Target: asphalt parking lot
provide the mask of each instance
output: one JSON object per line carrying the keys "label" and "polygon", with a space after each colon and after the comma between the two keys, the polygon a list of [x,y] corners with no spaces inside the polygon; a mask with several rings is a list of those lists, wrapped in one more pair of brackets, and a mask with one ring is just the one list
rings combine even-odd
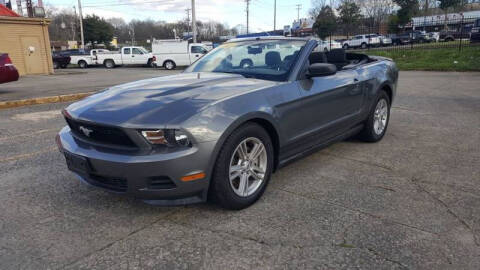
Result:
{"label": "asphalt parking lot", "polygon": [[106,69],[102,67],[97,67],[85,69],[73,68],[55,70],[55,74],[50,76],[40,75],[30,75],[21,77],[18,81],[6,84],[0,84],[0,101],[6,101],[26,99],[41,97],[71,94],[75,94],[84,92],[99,91],[111,86],[123,83],[160,76],[172,75],[181,72],[181,70],[175,70],[169,71],[162,69],[156,69],[145,67],[118,67],[114,69]]}
{"label": "asphalt parking lot", "polygon": [[54,136],[64,124],[59,111],[68,104],[61,103],[0,110],[0,269],[353,269],[480,269],[480,73],[401,72],[397,98],[392,109],[390,125],[385,137],[380,143],[372,144],[351,140],[336,144],[283,168],[274,175],[262,199],[250,208],[240,211],[227,211],[210,204],[167,208],[157,207],[86,186],[78,181],[67,169],[62,155],[55,149]]}

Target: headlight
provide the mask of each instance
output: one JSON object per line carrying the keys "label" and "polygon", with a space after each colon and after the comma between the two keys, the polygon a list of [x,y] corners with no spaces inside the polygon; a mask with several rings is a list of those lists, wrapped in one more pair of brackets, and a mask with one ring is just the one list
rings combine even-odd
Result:
{"label": "headlight", "polygon": [[151,144],[155,145],[178,146],[191,147],[191,142],[187,134],[181,130],[167,129],[162,129],[160,130],[151,130],[141,131],[141,133]]}

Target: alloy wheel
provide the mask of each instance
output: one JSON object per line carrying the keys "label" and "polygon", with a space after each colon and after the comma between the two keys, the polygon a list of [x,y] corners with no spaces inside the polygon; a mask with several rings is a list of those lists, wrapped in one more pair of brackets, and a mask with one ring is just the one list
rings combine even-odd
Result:
{"label": "alloy wheel", "polygon": [[244,140],[237,146],[232,155],[229,167],[229,181],[234,193],[241,197],[247,197],[255,193],[262,185],[264,181],[267,168],[268,160],[267,152],[265,147],[261,140],[251,137]]}
{"label": "alloy wheel", "polygon": [[381,135],[385,129],[387,123],[388,117],[388,105],[386,100],[384,99],[380,99],[376,106],[374,114],[374,121],[373,125],[374,131],[377,135]]}

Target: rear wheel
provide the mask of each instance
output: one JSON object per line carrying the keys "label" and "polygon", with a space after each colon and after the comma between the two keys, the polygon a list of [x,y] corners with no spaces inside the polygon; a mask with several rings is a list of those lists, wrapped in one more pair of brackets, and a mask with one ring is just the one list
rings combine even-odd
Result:
{"label": "rear wheel", "polygon": [[375,105],[370,113],[368,118],[365,124],[364,128],[358,136],[363,140],[369,142],[376,142],[381,140],[385,134],[388,126],[390,113],[390,100],[386,92],[382,90],[377,97]]}
{"label": "rear wheel", "polygon": [[87,68],[87,64],[86,61],[82,60],[78,62],[78,66],[81,68]]}
{"label": "rear wheel", "polygon": [[220,152],[216,162],[210,190],[211,197],[221,206],[228,209],[242,209],[251,205],[259,199],[265,190],[271,175],[273,167],[273,146],[270,138],[267,132],[260,125],[253,123],[248,123],[237,129],[225,142]]}
{"label": "rear wheel", "polygon": [[348,44],[344,44],[343,47],[346,51],[349,47],[349,45]]}
{"label": "rear wheel", "polygon": [[53,62],[53,67],[54,69],[58,69],[60,66],[61,65],[57,62]]}
{"label": "rear wheel", "polygon": [[165,69],[170,70],[176,69],[175,68],[176,66],[174,62],[169,60],[165,62],[164,65]]}
{"label": "rear wheel", "polygon": [[367,48],[367,44],[366,43],[362,43],[361,46],[362,49],[366,49]]}
{"label": "rear wheel", "polygon": [[110,60],[105,60],[104,64],[105,68],[106,68],[110,69],[115,67],[115,65],[114,61],[109,59]]}

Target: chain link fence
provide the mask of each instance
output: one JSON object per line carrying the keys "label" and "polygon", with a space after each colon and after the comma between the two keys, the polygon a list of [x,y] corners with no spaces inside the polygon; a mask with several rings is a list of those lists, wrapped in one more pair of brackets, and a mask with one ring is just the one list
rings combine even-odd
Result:
{"label": "chain link fence", "polygon": [[387,23],[369,24],[368,21],[359,22],[352,25],[337,25],[336,29],[330,36],[326,38],[326,42],[330,44],[330,48],[335,48],[342,47],[348,50],[404,50],[423,49],[456,48],[459,50],[468,46],[480,46],[480,17],[447,17],[447,20],[444,15],[440,15],[421,18],[416,18],[410,23],[402,27],[392,26]]}

